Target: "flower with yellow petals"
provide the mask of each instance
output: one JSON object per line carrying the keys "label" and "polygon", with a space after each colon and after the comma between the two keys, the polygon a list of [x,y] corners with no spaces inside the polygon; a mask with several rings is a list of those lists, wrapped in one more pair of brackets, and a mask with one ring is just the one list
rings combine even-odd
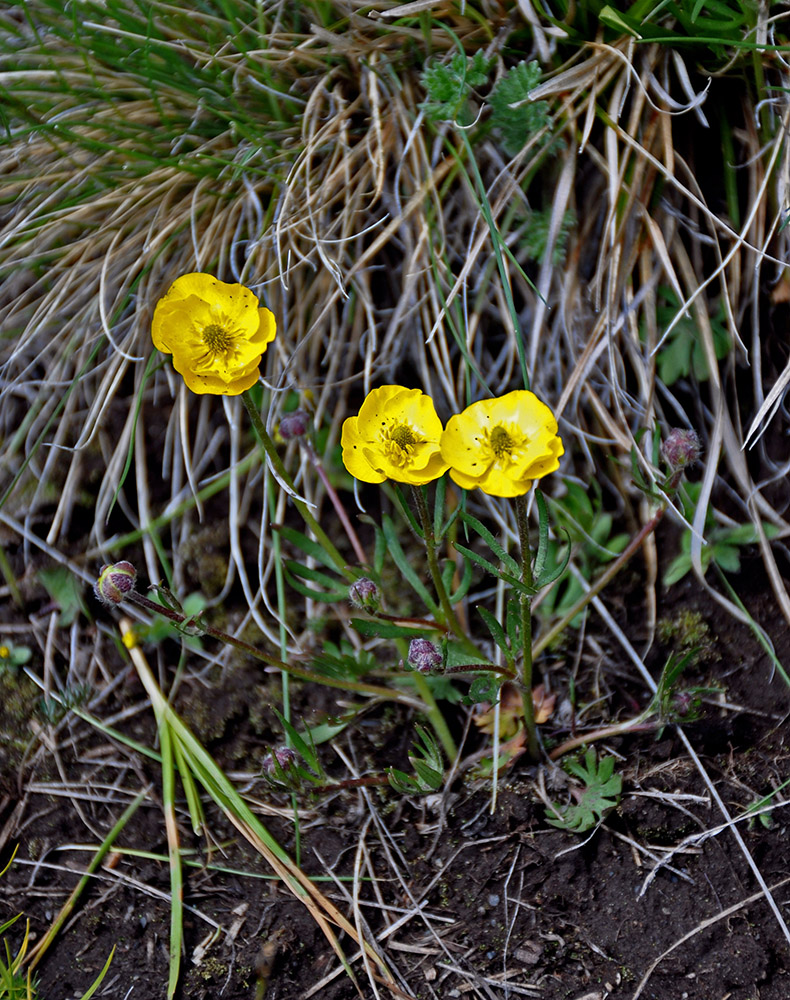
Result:
{"label": "flower with yellow petals", "polygon": [[241,285],[224,283],[205,273],[190,273],[178,278],[155,306],[152,327],[152,337],[155,347],[164,353],[172,354],[174,368],[183,378],[188,388],[198,394],[237,395],[252,387],[258,379],[261,357],[277,332],[274,316],[267,308],[261,308],[253,292]]}
{"label": "flower with yellow petals", "polygon": [[345,467],[355,478],[370,483],[380,483],[387,479],[414,485],[422,485],[440,477],[449,465],[442,457],[439,443],[443,427],[436,413],[432,400],[418,389],[410,389],[396,385],[385,385],[371,391],[364,401],[357,416],[347,418],[343,425],[341,438],[342,456]]}
{"label": "flower with yellow petals", "polygon": [[558,424],[550,409],[530,391],[518,390],[497,398],[473,403],[461,413],[450,418],[441,439],[441,454],[450,467],[450,477],[460,486],[469,490],[478,487],[490,496],[513,497],[526,494],[534,481],[556,470],[564,450],[561,439],[557,436]]}

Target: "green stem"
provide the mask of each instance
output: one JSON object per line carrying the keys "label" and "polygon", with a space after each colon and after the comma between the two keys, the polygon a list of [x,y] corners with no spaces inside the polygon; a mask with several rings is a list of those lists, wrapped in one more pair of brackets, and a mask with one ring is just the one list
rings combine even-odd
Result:
{"label": "green stem", "polygon": [[345,560],[318,523],[305,502],[298,496],[292,480],[286,469],[274,443],[266,430],[259,412],[247,390],[240,394],[250,419],[256,436],[277,476],[283,481],[291,492],[291,498],[309,530],[311,530],[316,538],[342,575],[352,583],[355,577],[346,564]]}
{"label": "green stem", "polygon": [[417,486],[412,486],[412,491],[418,511],[423,532],[429,570],[445,621],[443,622],[463,644],[466,649],[475,655],[479,652],[464,631],[459,622],[448,596],[442,577],[436,552],[436,544],[434,535],[433,524],[422,489]]}
{"label": "green stem", "polygon": [[420,696],[426,705],[426,715],[434,730],[444,750],[451,765],[457,760],[457,747],[447,725],[446,721],[437,704],[426,678],[420,672],[415,670],[410,676],[414,679],[415,685]]}
{"label": "green stem", "polygon": [[[539,755],[532,689],[533,659],[532,643],[531,598],[529,594],[521,593],[520,598],[522,642],[522,693],[525,728],[527,736],[529,756],[533,762],[539,760]],[[521,580],[525,586],[531,587],[533,583],[527,509],[525,496],[516,496],[516,516],[521,552],[522,569]]]}

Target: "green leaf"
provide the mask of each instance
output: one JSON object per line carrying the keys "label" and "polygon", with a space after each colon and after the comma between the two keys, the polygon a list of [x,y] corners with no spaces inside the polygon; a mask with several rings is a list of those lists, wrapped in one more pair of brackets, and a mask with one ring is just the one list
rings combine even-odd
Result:
{"label": "green leaf", "polygon": [[501,684],[500,679],[494,674],[484,674],[475,677],[470,686],[468,696],[469,703],[472,704],[484,702],[493,703],[497,700]]}
{"label": "green leaf", "polygon": [[394,523],[389,516],[385,515],[382,518],[382,527],[386,540],[389,553],[406,580],[431,613],[438,614],[438,607],[420,578],[403,552]]}
{"label": "green leaf", "polygon": [[70,626],[81,612],[87,616],[87,611],[82,594],[83,584],[64,566],[55,566],[50,568],[41,570],[37,574],[40,581],[46,589],[51,599],[59,608],[58,624],[62,626]]}
{"label": "green leaf", "polygon": [[286,735],[288,744],[299,754],[308,766],[318,775],[323,775],[323,770],[309,729],[305,729],[305,737],[278,711],[276,707],[272,706],[272,710],[280,722]]}
{"label": "green leaf", "polygon": [[513,588],[522,593],[532,596],[536,593],[536,588],[525,585],[520,579],[500,569],[482,556],[456,542],[454,547],[465,556],[482,567],[489,573],[499,579],[510,584]]}
{"label": "green leaf", "polygon": [[664,576],[663,581],[664,585],[668,587],[682,579],[692,568],[692,561],[688,554],[682,553],[672,560]]}
{"label": "green leaf", "polygon": [[370,619],[351,618],[350,625],[361,635],[368,637],[378,637],[388,639],[405,639],[419,637],[427,638],[435,633],[424,629],[414,628],[398,625],[391,622],[386,622]]}
{"label": "green leaf", "polygon": [[539,489],[535,489],[535,496],[538,509],[539,525],[539,537],[538,546],[533,567],[533,574],[535,578],[539,578],[543,570],[548,550],[549,530],[547,505],[542,493]]}
{"label": "green leaf", "polygon": [[728,544],[716,543],[710,551],[710,557],[723,571],[733,573],[738,573],[741,567],[740,560],[740,554],[737,547]]}
{"label": "green leaf", "polygon": [[[464,598],[467,594],[473,578],[472,563],[468,560],[464,560],[464,570],[462,578],[457,589],[453,592],[448,594],[450,604],[454,605]],[[449,584],[447,588],[449,590]]]}
{"label": "green leaf", "polygon": [[463,52],[455,51],[448,62],[444,63],[436,61],[427,65],[422,74],[422,83],[426,93],[426,100],[419,105],[429,120],[438,121],[452,121],[464,126],[471,123],[472,117],[467,103],[472,89],[484,85],[488,78],[490,62],[486,58],[482,50],[478,50],[473,57],[468,59]]}
{"label": "green leaf", "polygon": [[641,34],[637,29],[634,21],[631,17],[627,19],[622,13],[607,5],[600,10],[599,17],[601,23],[613,28],[619,33],[624,32],[638,39],[642,38]]}
{"label": "green leaf", "polygon": [[[291,587],[299,593],[325,603],[331,603],[348,600],[348,583],[316,569],[305,566],[292,560],[287,560],[284,567],[286,579]],[[301,579],[309,580],[314,583],[322,585],[325,589],[321,589],[302,583]]]}
{"label": "green leaf", "polygon": [[513,557],[509,555],[495,536],[476,518],[467,512],[463,510],[460,515],[462,521],[478,534],[502,563],[511,575],[518,577],[520,570],[519,564]]}
{"label": "green leaf", "polygon": [[585,833],[602,820],[606,813],[617,806],[622,788],[622,778],[614,773],[615,757],[605,757],[596,762],[595,751],[591,748],[586,751],[584,764],[578,761],[568,761],[565,769],[584,783],[585,787],[577,802],[561,807],[552,803],[551,807],[555,814],[555,818],[547,818],[548,823],[556,827],[578,833]]}
{"label": "green leaf", "polygon": [[489,100],[492,110],[491,122],[501,135],[503,148],[510,157],[516,155],[531,137],[545,127],[549,120],[549,104],[545,101],[529,101],[529,93],[536,88],[542,75],[539,63],[522,61],[502,76],[490,94]]}
{"label": "green leaf", "polygon": [[496,617],[484,607],[478,605],[477,610],[483,619],[494,641],[503,653],[509,662],[512,660],[513,656],[507,636],[504,629]]}
{"label": "green leaf", "polygon": [[[424,532],[415,515],[407,498],[398,484],[394,483],[395,494],[399,502],[402,511],[415,535],[421,539],[424,539]],[[375,525],[372,519],[365,515],[359,519]]]}
{"label": "green leaf", "polygon": [[284,525],[273,525],[272,528],[282,537],[298,548],[307,556],[314,559],[329,569],[336,571],[337,565],[319,542],[312,540],[302,532]]}

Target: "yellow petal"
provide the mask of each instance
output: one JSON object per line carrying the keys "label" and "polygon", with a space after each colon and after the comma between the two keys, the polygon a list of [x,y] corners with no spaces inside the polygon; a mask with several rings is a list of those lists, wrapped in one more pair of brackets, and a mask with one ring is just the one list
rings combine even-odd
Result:
{"label": "yellow petal", "polygon": [[469,490],[479,487],[480,477],[473,477],[465,474],[451,465],[449,471],[451,479],[459,486],[464,489]]}
{"label": "yellow petal", "polygon": [[532,485],[532,480],[515,480],[495,464],[489,469],[487,474],[478,481],[479,488],[485,493],[489,495],[503,497],[514,497],[527,493]]}
{"label": "yellow petal", "polygon": [[255,345],[262,354],[265,349],[274,339],[276,335],[276,323],[274,315],[268,308],[260,308],[257,310],[258,316],[258,329],[250,339],[250,343]]}
{"label": "yellow petal", "polygon": [[342,460],[349,473],[355,478],[364,482],[375,483],[382,483],[387,477],[373,468],[364,456],[365,443],[358,431],[358,417],[349,417],[344,421],[341,433]]}
{"label": "yellow petal", "polygon": [[385,385],[372,390],[368,394],[361,407],[357,417],[359,433],[364,438],[371,441],[376,439],[382,427],[393,420],[399,414],[409,398],[421,394],[419,389],[409,389],[396,385]]}
{"label": "yellow petal", "polygon": [[197,394],[232,395],[238,395],[250,388],[258,381],[259,373],[257,368],[246,376],[227,382],[213,374],[198,374],[188,368],[180,372],[188,389]]}
{"label": "yellow petal", "polygon": [[477,404],[472,404],[467,410],[450,418],[441,437],[441,449],[444,459],[454,468],[468,476],[478,476],[484,473],[493,459],[493,454],[490,449],[481,447],[481,433],[479,421],[469,411]]}

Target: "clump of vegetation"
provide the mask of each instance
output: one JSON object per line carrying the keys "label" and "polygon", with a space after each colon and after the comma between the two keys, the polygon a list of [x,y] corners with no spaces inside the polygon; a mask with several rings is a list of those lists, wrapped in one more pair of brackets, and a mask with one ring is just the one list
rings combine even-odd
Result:
{"label": "clump of vegetation", "polygon": [[[785,364],[760,323],[788,298],[779,266],[790,246],[783,210],[782,20],[742,3],[523,6],[397,5],[204,3],[186,12],[166,3],[84,0],[77,19],[56,0],[32,0],[0,16],[1,147],[15,170],[2,177],[0,491],[0,573],[25,643],[0,642],[3,773],[14,787],[57,768],[88,838],[103,840],[88,866],[92,877],[134,813],[117,805],[130,789],[95,777],[87,733],[120,752],[148,787],[131,792],[159,803],[164,852],[149,859],[170,873],[169,998],[182,988],[189,834],[211,846],[230,825],[320,926],[346,975],[364,992],[347,940],[377,990],[403,991],[395,961],[303,866],[302,816],[356,789],[376,788],[393,816],[482,774],[494,808],[503,774],[521,771],[539,788],[548,762],[593,743],[657,730],[691,719],[702,694],[678,690],[683,669],[695,661],[715,664],[715,644],[701,615],[683,608],[657,631],[672,653],[656,683],[615,620],[624,566],[642,574],[649,625],[657,587],[701,573],[725,606],[749,620],[734,590],[745,554],[761,553],[780,608],[790,607],[776,559],[790,526],[773,490],[788,470],[760,433],[781,419],[786,373],[771,386],[766,373]],[[610,751],[569,760],[569,800],[550,804],[547,822],[575,835],[593,831],[619,803],[629,773]],[[34,992],[31,975],[89,884],[82,881],[30,956],[26,943],[6,951],[8,983]],[[644,688],[626,719],[609,718],[616,643]],[[682,524],[680,551],[666,564],[652,541],[664,516]],[[227,751],[224,769],[203,745],[226,737],[236,721],[256,737]],[[218,706],[217,689],[261,674]],[[371,760],[354,743],[377,726]],[[274,810],[290,849],[262,822]],[[731,84],[746,96],[734,111],[723,93]],[[67,781],[78,768],[89,809]],[[136,723],[151,708],[156,736]]]}

